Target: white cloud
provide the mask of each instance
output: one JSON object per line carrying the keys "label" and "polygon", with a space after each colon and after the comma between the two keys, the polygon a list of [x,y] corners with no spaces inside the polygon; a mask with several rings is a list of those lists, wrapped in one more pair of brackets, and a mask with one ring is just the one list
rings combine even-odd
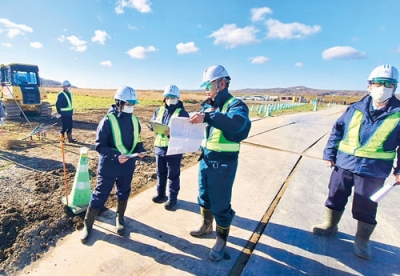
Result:
{"label": "white cloud", "polygon": [[10,38],[12,38],[18,35],[24,35],[24,34],[29,32],[33,32],[33,29],[30,27],[26,25],[22,24],[18,24],[11,21],[5,18],[0,18],[0,24],[2,24],[4,25],[6,29],[7,35]]}
{"label": "white cloud", "polygon": [[176,48],[178,52],[178,54],[183,54],[194,53],[198,51],[199,49],[199,48],[195,46],[194,42],[189,42],[187,43],[180,43],[176,45]]}
{"label": "white cloud", "polygon": [[297,38],[302,38],[313,34],[321,31],[321,26],[316,25],[312,26],[308,26],[300,23],[295,22],[286,24],[279,21],[279,20],[270,19],[265,22],[268,29],[267,39],[268,38],[290,39]]}
{"label": "white cloud", "polygon": [[151,2],[148,0],[117,0],[116,3],[115,11],[117,14],[121,14],[124,13],[124,8],[132,8],[137,10],[141,13],[147,13],[152,11],[150,5],[151,7]]}
{"label": "white cloud", "polygon": [[64,42],[65,40],[66,39],[64,35],[60,35],[57,39],[61,42]]}
{"label": "white cloud", "polygon": [[10,48],[14,46],[10,43],[2,43],[0,44],[4,47]]}
{"label": "white cloud", "polygon": [[256,57],[250,58],[252,64],[263,64],[269,61],[270,59],[268,57],[262,56],[258,56]]}
{"label": "white cloud", "polygon": [[42,48],[44,46],[39,42],[31,42],[30,45],[30,47],[38,49]]}
{"label": "white cloud", "polygon": [[300,68],[301,66],[302,68],[303,64],[302,62],[297,62],[296,61],[295,66]]}
{"label": "white cloud", "polygon": [[107,33],[107,32],[100,30],[96,30],[95,33],[95,35],[90,39],[94,42],[98,42],[103,45],[105,44],[105,41],[108,37],[110,40],[110,36]]}
{"label": "white cloud", "polygon": [[264,20],[264,15],[267,14],[272,14],[272,10],[271,9],[267,7],[262,7],[264,8],[252,8],[251,11],[252,16],[251,18],[252,22],[260,21]]}
{"label": "white cloud", "polygon": [[132,30],[136,30],[139,29],[135,26],[131,26],[129,23],[128,25],[128,29]]}
{"label": "white cloud", "polygon": [[337,59],[347,60],[354,59],[363,59],[367,56],[366,55],[365,53],[354,48],[349,46],[337,46],[324,50],[322,53],[322,58],[326,60]]}
{"label": "white cloud", "polygon": [[214,44],[219,45],[225,45],[226,48],[233,48],[240,45],[245,45],[259,42],[254,35],[259,31],[253,27],[238,28],[235,24],[226,24],[221,28],[213,33],[208,37],[215,37]]}
{"label": "white cloud", "polygon": [[99,64],[101,65],[111,67],[112,67],[112,62],[110,61],[104,61]]}
{"label": "white cloud", "polygon": [[141,46],[137,46],[137,47],[131,49],[126,53],[131,57],[137,59],[146,59],[149,53],[158,50],[153,46],[149,46],[145,48],[146,47]]}
{"label": "white cloud", "polygon": [[73,35],[65,38],[72,44],[71,50],[72,49],[79,52],[85,51],[87,48],[86,44],[87,42],[83,40],[81,40],[77,37]]}

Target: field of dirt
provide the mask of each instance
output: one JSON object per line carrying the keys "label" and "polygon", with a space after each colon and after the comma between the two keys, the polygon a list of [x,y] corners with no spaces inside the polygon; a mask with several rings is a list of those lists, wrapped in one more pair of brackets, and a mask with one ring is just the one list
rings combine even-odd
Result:
{"label": "field of dirt", "polygon": [[[38,259],[51,247],[55,245],[57,241],[73,231],[82,228],[84,213],[76,215],[62,203],[62,198],[69,194],[76,172],[80,157],[80,147],[89,147],[88,160],[92,188],[96,183],[98,155],[93,147],[97,125],[108,110],[104,109],[75,114],[73,136],[78,140],[78,144],[65,143],[66,178],[64,174],[62,153],[59,141],[59,132],[61,121],[55,118],[29,117],[30,125],[22,118],[15,121],[6,121],[6,127],[0,134],[0,275],[14,275],[25,266]],[[155,185],[156,180],[154,155],[150,154],[142,159],[138,159],[132,185],[132,196]],[[139,106],[135,108],[135,113],[140,119],[142,130],[142,137],[146,149],[153,150],[154,135],[146,126],[157,106]],[[40,123],[49,126],[55,124],[46,131],[46,137],[22,140]],[[182,163],[182,170],[196,163],[198,157],[198,153],[185,154]],[[116,199],[113,191],[106,204],[105,209],[114,209]],[[188,112],[199,110],[199,104],[184,105]]]}

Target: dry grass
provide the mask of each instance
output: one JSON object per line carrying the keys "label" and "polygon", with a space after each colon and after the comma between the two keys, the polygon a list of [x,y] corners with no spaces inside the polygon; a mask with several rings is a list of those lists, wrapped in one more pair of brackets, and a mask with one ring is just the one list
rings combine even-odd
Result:
{"label": "dry grass", "polygon": [[[73,88],[72,91],[74,95],[81,95],[94,97],[111,98],[113,97],[116,90],[114,89],[101,89]],[[146,102],[163,101],[163,90],[136,90],[140,102]],[[180,99],[184,102],[193,103],[199,103],[205,99],[206,97],[205,93],[201,92],[197,92],[181,91],[181,95]],[[49,93],[58,93],[62,90],[59,88],[50,88],[46,87],[45,90]]]}
{"label": "dry grass", "polygon": [[34,147],[34,146],[38,145],[38,141],[27,139],[28,140],[23,140],[14,133],[10,132],[4,133],[6,132],[3,132],[0,141],[0,149],[13,150],[17,150],[21,149]]}

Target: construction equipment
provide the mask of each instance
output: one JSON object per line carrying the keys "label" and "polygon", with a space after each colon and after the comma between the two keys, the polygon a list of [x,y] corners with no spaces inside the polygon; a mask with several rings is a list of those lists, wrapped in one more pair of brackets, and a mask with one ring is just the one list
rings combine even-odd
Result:
{"label": "construction equipment", "polygon": [[0,99],[2,100],[6,110],[8,119],[18,118],[25,113],[33,113],[38,114],[41,116],[51,116],[52,112],[52,108],[47,100],[47,93],[41,85],[41,80],[39,76],[39,69],[37,65],[33,65],[17,63],[7,64],[8,65],[0,64],[0,76],[1,82]]}

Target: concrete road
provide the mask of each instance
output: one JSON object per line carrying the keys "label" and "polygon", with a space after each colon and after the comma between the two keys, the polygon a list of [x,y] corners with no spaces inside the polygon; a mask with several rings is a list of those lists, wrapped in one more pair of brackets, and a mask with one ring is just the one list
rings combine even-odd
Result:
{"label": "concrete road", "polygon": [[335,237],[325,238],[314,236],[309,229],[323,218],[330,170],[320,158],[332,125],[344,110],[344,105],[320,111],[254,120],[249,138],[243,142],[239,159],[239,167],[234,185],[232,204],[236,214],[232,225],[224,260],[215,263],[208,260],[207,255],[215,240],[215,232],[204,238],[199,239],[191,237],[188,232],[201,223],[197,201],[197,165],[186,170],[181,175],[181,190],[176,212],[165,211],[162,204],[154,204],[150,198],[156,193],[153,187],[130,199],[126,213],[126,233],[123,238],[115,234],[115,213],[111,211],[104,212],[95,223],[93,236],[87,245],[80,244],[79,230],[62,239],[39,260],[22,270],[19,275],[253,275],[400,275],[400,226],[398,202],[400,188],[396,188],[381,202],[378,213],[378,225],[372,237],[372,261],[363,261],[353,254],[353,241],[357,223],[351,216],[351,200],[340,224],[339,232]]}

